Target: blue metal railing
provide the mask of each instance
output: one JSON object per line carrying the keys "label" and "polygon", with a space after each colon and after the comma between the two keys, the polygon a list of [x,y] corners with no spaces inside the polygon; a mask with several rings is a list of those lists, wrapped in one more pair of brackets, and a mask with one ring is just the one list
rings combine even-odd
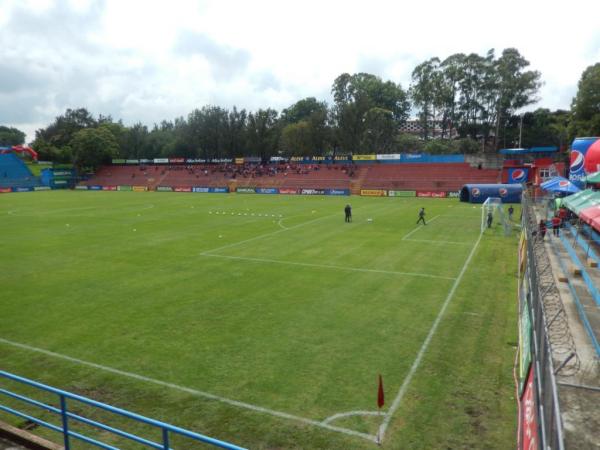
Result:
{"label": "blue metal railing", "polygon": [[[61,422],[60,426],[53,424],[0,403],[0,410],[30,421],[36,424],[62,434],[65,450],[70,450],[71,446],[70,439],[74,438],[92,445],[109,450],[119,450],[118,448],[74,431],[70,430],[70,421],[76,421],[100,429],[149,447],[161,450],[172,450],[169,445],[170,435],[177,435],[217,447],[233,450],[245,450],[241,447],[200,434],[199,434],[122,409],[115,407],[81,396],[49,386],[0,370],[0,377],[44,391],[57,395],[60,403],[60,408],[55,407],[47,404],[2,388],[0,388],[0,394],[23,402],[60,416]],[[161,442],[155,442],[133,434],[75,414],[68,411],[68,401],[76,401],[153,427],[161,431]]]}
{"label": "blue metal railing", "polygon": [[[568,281],[568,285],[575,302],[580,318],[596,352],[600,357],[600,344],[588,319],[586,312],[573,284],[569,279]],[[593,293],[590,290],[590,285],[588,282],[589,276],[567,239],[561,234],[560,236],[560,240],[569,255],[571,259],[578,267],[582,272],[589,293],[594,297]],[[564,273],[568,273],[568,270],[564,262],[561,258],[558,258],[559,263]],[[593,290],[597,292],[595,288],[592,283]],[[552,245],[558,245],[552,242]]]}

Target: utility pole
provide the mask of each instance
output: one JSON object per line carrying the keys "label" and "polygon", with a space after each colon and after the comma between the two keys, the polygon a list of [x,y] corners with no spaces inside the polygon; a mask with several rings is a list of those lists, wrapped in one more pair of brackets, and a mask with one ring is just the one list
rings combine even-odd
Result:
{"label": "utility pole", "polygon": [[523,114],[522,113],[520,117],[519,134],[519,139],[518,148],[521,148],[522,134],[523,116]]}

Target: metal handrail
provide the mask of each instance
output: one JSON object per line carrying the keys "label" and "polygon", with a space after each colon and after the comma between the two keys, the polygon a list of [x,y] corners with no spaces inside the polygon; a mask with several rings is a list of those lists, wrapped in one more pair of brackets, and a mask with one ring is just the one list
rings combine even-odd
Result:
{"label": "metal handrail", "polygon": [[[5,389],[0,389],[1,394],[37,407],[61,416],[62,424],[58,426],[42,420],[18,410],[0,404],[0,410],[31,421],[46,428],[62,433],[63,437],[65,450],[70,450],[70,437],[75,438],[104,449],[113,450],[119,450],[117,448],[76,432],[69,430],[69,419],[83,423],[117,435],[156,449],[170,450],[169,441],[170,433],[175,434],[218,447],[233,450],[244,450],[243,448],[235,445],[156,420],[116,407],[56,388],[16,375],[0,370],[0,377],[8,379],[40,390],[58,395],[61,407],[57,408]],[[67,400],[72,400],[155,427],[161,430],[162,442],[158,443],[127,432],[78,415],[68,411]]]}

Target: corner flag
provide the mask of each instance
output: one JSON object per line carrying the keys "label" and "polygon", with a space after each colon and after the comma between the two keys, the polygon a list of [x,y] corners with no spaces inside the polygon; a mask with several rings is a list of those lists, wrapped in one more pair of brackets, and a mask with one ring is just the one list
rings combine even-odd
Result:
{"label": "corner flag", "polygon": [[381,374],[380,373],[379,378],[378,396],[377,401],[378,407],[380,408],[385,404],[384,395],[383,383]]}

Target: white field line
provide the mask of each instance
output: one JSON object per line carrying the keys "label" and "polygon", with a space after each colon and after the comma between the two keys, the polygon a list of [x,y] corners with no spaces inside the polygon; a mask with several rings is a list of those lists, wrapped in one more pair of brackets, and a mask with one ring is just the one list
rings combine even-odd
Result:
{"label": "white field line", "polygon": [[483,234],[480,234],[465,262],[459,274],[451,288],[432,326],[415,359],[398,392],[385,416],[385,417],[379,429],[378,436],[383,440],[388,426],[394,413],[396,412],[415,374],[430,343],[449,304],[452,299],[457,288],[460,283],[467,268],[474,255]]}
{"label": "white field line", "polygon": [[0,338],[0,342],[18,348],[43,354],[52,357],[122,376],[184,392],[199,397],[205,398],[238,407],[273,416],[309,425],[314,426],[376,442],[377,436],[372,435],[341,427],[334,426],[318,421],[271,409],[223,397],[206,392],[171,383],[129,372],[94,363],[75,358],[62,354]]}
{"label": "white field line", "polygon": [[279,220],[278,223],[279,227],[281,227],[283,229],[288,229],[288,227],[287,227],[282,224],[283,218]]}
{"label": "white field line", "polygon": [[219,255],[207,253],[200,253],[201,256],[227,259],[263,263],[309,267],[321,268],[359,272],[373,273],[377,273],[393,275],[412,276],[440,279],[455,280],[456,278],[423,273],[407,272],[381,270],[375,269],[359,268],[343,266],[311,263],[307,263],[259,258],[223,255]]}
{"label": "white field line", "polygon": [[325,216],[319,217],[293,226],[260,235],[244,240],[232,243],[206,251],[201,253],[202,256],[211,256],[208,254],[239,245],[256,240],[275,235],[280,233],[307,225],[326,218],[332,217],[337,214],[333,214]]}
{"label": "white field line", "polygon": [[470,246],[472,244],[469,242],[447,241],[443,240],[437,240],[417,239],[403,239],[404,241],[415,242],[434,243],[445,244],[466,245]]}
{"label": "white field line", "polygon": [[[419,225],[421,226],[418,226],[403,237],[402,240],[406,240],[413,234],[419,230],[423,227],[423,225]],[[437,215],[430,219],[427,223],[430,223],[440,217],[440,215]]]}
{"label": "white field line", "polygon": [[348,412],[335,414],[327,418],[320,423],[324,424],[328,424],[338,419],[351,416],[382,416],[386,413],[379,411],[350,411]]}

